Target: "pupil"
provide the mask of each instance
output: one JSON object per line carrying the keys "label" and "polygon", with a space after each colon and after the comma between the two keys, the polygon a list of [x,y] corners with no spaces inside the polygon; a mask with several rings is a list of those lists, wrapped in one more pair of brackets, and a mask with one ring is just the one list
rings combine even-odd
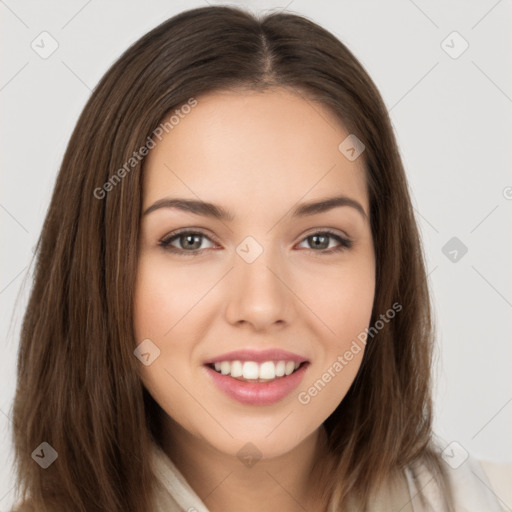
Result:
{"label": "pupil", "polygon": [[[325,242],[327,239],[328,238],[324,235],[313,235],[312,237],[314,241],[314,245],[317,247],[321,246],[319,245],[325,246]],[[317,243],[318,239],[323,239],[324,241],[324,243]],[[324,246],[323,248],[325,248]]]}
{"label": "pupil", "polygon": [[198,235],[186,235],[185,238],[187,242],[186,241],[186,246],[196,248],[194,245],[196,245],[200,246],[200,240],[199,243],[194,244],[194,238],[196,242],[200,239],[200,236]]}

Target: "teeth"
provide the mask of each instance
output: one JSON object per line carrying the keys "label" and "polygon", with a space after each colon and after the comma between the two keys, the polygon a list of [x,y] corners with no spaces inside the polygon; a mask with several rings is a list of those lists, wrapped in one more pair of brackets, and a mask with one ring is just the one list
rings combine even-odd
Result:
{"label": "teeth", "polygon": [[229,374],[231,370],[231,363],[227,361],[223,361],[222,363],[221,361],[221,367],[220,369],[222,374],[225,375]]}
{"label": "teeth", "polygon": [[255,362],[245,362],[244,364],[243,362],[242,376],[246,379],[258,379],[259,377],[258,364]]}
{"label": "teeth", "polygon": [[273,362],[269,361],[270,362],[265,362],[260,365],[259,369],[259,373],[258,377],[261,379],[274,379],[276,375],[275,374],[275,365]]}
{"label": "teeth", "polygon": [[285,361],[279,361],[275,366],[275,376],[277,377],[281,377],[285,375],[285,365],[286,365]]}
{"label": "teeth", "polygon": [[295,368],[295,362],[291,361],[289,362],[287,362],[285,366],[285,375],[289,375],[294,372]]}
{"label": "teeth", "polygon": [[301,364],[293,361],[286,361],[282,360],[277,362],[272,361],[268,361],[258,364],[257,362],[249,361],[242,362],[237,360],[235,361],[225,361],[213,363],[216,371],[224,375],[230,375],[231,377],[248,380],[273,380],[277,377],[287,376],[293,373]]}
{"label": "teeth", "polygon": [[233,377],[241,377],[243,374],[243,367],[241,362],[239,361],[235,361],[231,362],[231,370],[230,375]]}

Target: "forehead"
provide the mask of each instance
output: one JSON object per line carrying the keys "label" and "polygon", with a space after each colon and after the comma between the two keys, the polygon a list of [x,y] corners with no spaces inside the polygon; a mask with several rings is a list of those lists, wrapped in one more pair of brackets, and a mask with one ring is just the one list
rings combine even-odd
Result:
{"label": "forehead", "polygon": [[338,147],[350,134],[331,111],[325,106],[283,89],[275,89],[266,92],[222,91],[196,97],[197,105],[173,118],[172,127],[149,153],[144,166],[144,204],[155,201],[167,194],[193,196],[229,205],[237,211],[247,205],[272,208],[306,199],[340,193],[350,196],[362,203],[367,211],[366,182],[363,157],[350,162]]}

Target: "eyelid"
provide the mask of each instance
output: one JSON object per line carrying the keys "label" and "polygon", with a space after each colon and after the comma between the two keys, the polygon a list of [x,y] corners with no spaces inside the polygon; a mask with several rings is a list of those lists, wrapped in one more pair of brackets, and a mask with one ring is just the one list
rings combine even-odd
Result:
{"label": "eyelid", "polygon": [[306,234],[302,235],[302,240],[306,238],[315,234],[326,233],[331,234],[329,235],[337,236],[346,240],[350,240],[351,242],[351,237],[345,231],[335,228],[329,228],[312,228],[312,230],[307,230]]}

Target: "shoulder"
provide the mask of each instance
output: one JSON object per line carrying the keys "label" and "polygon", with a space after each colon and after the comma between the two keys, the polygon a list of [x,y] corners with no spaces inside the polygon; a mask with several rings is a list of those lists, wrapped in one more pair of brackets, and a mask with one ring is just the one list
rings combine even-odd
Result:
{"label": "shoulder", "polygon": [[452,485],[456,505],[462,510],[466,509],[469,511],[485,510],[489,512],[502,512],[504,504],[500,503],[500,499],[490,482],[479,461],[472,456],[468,455],[467,459],[459,467],[454,467],[448,466],[448,471]]}
{"label": "shoulder", "polygon": [[505,509],[512,508],[512,488],[510,484],[512,483],[512,464],[491,462],[492,461],[478,460],[491,485],[492,490],[498,497],[502,505]]}
{"label": "shoulder", "polygon": [[[506,506],[501,500],[478,460],[466,452],[464,456],[456,459],[444,457],[446,464],[447,484],[451,487],[456,511],[461,512],[502,512]],[[432,474],[425,464],[420,464],[413,469],[406,470],[406,474],[414,512],[422,512],[428,510],[444,510],[444,499],[441,489],[437,486]],[[427,502],[421,502],[419,496],[420,490]]]}

